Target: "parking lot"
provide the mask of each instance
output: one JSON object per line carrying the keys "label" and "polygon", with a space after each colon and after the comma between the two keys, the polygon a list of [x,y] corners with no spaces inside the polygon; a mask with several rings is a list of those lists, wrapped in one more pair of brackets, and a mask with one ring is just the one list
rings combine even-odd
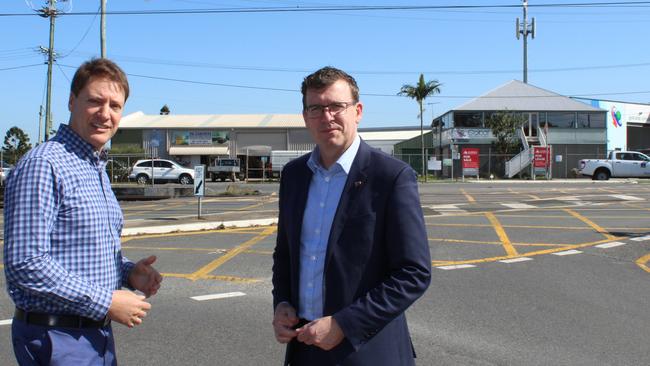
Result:
{"label": "parking lot", "polygon": [[[419,187],[432,258],[433,278],[429,291],[407,312],[419,365],[644,365],[650,357],[648,305],[650,301],[650,184],[623,181],[603,183],[582,182],[426,184]],[[124,254],[133,260],[152,254],[158,255],[157,267],[165,276],[162,291],[151,300],[153,309],[141,327],[130,329],[115,325],[119,360],[126,365],[278,365],[283,357],[283,347],[275,342],[271,326],[271,257],[275,240],[276,226],[231,227],[226,224],[217,229],[128,236],[122,239]],[[146,202],[126,202],[122,203],[127,228],[232,222],[277,215],[277,185],[269,184],[260,189],[263,195],[248,197],[204,197],[202,204],[202,219],[198,220],[196,198],[184,198]],[[13,310],[2,278],[0,284],[0,364],[13,365],[9,323]]]}

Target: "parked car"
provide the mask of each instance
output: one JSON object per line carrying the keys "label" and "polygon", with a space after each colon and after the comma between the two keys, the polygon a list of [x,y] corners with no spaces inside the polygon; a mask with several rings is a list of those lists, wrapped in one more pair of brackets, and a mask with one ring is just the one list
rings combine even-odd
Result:
{"label": "parked car", "polygon": [[11,171],[13,170],[14,166],[3,161],[0,161],[0,184],[4,186],[6,179]]}
{"label": "parked car", "polygon": [[240,167],[240,160],[236,158],[235,159],[229,158],[218,158],[213,160],[213,164],[207,168],[210,177],[213,182],[218,179],[223,182],[227,179],[234,182],[239,179],[240,181],[243,177]]}
{"label": "parked car", "polygon": [[638,152],[630,151],[611,151],[606,159],[583,159],[579,161],[578,173],[582,175],[592,177],[593,180],[607,180],[611,177],[636,177],[634,178],[650,177],[650,157]]}
{"label": "parked car", "polygon": [[174,161],[162,159],[154,159],[152,168],[152,159],[145,159],[141,160],[138,160],[134,165],[129,175],[129,180],[134,180],[139,184],[146,184],[150,182],[152,178],[152,170],[154,181],[160,181],[177,182],[181,184],[192,184],[194,177],[194,170],[182,166]]}

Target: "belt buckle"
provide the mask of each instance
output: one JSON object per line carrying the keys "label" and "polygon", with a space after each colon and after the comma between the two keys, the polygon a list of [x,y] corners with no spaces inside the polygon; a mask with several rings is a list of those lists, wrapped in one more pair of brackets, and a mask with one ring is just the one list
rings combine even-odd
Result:
{"label": "belt buckle", "polygon": [[111,320],[108,315],[103,318],[103,322],[102,327],[105,327],[111,324]]}

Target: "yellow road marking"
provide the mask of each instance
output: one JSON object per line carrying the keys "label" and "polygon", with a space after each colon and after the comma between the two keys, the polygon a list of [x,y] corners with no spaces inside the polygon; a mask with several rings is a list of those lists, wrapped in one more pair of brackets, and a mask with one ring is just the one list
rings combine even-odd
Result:
{"label": "yellow road marking", "polygon": [[[212,275],[206,275],[199,278],[204,279],[209,279],[225,281],[231,282],[248,283],[252,283],[261,282],[261,279],[256,279],[246,278],[234,276],[226,276],[222,275],[218,276]],[[192,274],[167,273],[166,273],[160,273],[164,277],[177,278],[181,278],[193,280]]]}
{"label": "yellow road marking", "polygon": [[230,234],[234,233],[241,234],[258,234],[262,227],[257,228],[255,227],[247,227],[245,228],[232,228],[216,229],[200,231],[184,232],[179,232],[156,234],[146,234],[124,237],[121,238],[122,242],[124,242],[135,239],[144,239],[164,237],[185,236],[208,234],[216,233],[225,234]]}
{"label": "yellow road marking", "polygon": [[617,238],[616,236],[609,234],[609,232],[592,221],[576,212],[570,209],[565,209],[565,211],[588,225],[598,232],[605,236],[608,239],[612,240]]}
{"label": "yellow road marking", "polygon": [[468,201],[468,202],[472,203],[476,202],[474,198],[463,189],[460,189],[460,190],[464,196],[465,196]]}
{"label": "yellow road marking", "polygon": [[[524,228],[528,229],[532,228],[537,229],[570,230],[592,230],[592,228],[586,227],[578,227],[556,226],[551,226],[529,225],[500,225],[504,228]],[[442,223],[435,223],[427,226],[438,227],[444,226],[453,227],[465,227],[469,226],[474,227],[493,227],[493,225],[485,224],[464,224]],[[608,228],[619,230],[619,229],[632,230],[650,230],[650,228],[632,228],[627,227],[623,228]]]}
{"label": "yellow road marking", "polygon": [[[486,245],[503,245],[503,242],[491,241],[484,241],[466,240],[458,239],[436,238],[428,238],[429,241],[447,243],[469,244]],[[573,243],[533,243],[513,242],[512,245],[515,246],[528,246],[532,247],[537,246],[541,246],[546,247],[551,246],[566,247],[564,246],[576,245]]]}
{"label": "yellow road marking", "polygon": [[[492,257],[477,259],[455,261],[453,260],[444,261],[440,260],[432,261],[433,266],[449,265],[470,264],[493,262],[506,259],[511,259],[521,257],[528,257],[558,252],[566,250],[587,247],[609,242],[613,240],[607,239],[597,241],[574,245],[569,245],[562,247],[531,252],[513,256],[504,256]],[[616,240],[624,240],[629,237],[617,237]]]}
{"label": "yellow road marking", "polygon": [[505,250],[508,256],[517,256],[518,254],[516,250],[513,246],[504,229],[501,225],[497,218],[491,213],[486,213],[485,215],[492,224],[496,233],[500,239]]}
{"label": "yellow road marking", "polygon": [[222,256],[214,260],[197,271],[191,274],[189,278],[193,281],[204,276],[205,276],[233,258],[265,238],[272,234],[276,231],[276,227],[268,227],[256,236],[236,247],[230,250]]}
{"label": "yellow road marking", "polygon": [[[173,251],[188,251],[211,252],[226,252],[230,249],[220,248],[202,248],[172,247],[159,247],[137,246],[123,246],[122,249],[143,250],[150,250]],[[274,253],[272,251],[254,250],[245,250],[244,253],[253,254],[260,254],[269,255]]]}
{"label": "yellow road marking", "polygon": [[645,271],[650,273],[650,268],[647,264],[650,260],[650,254],[648,254],[636,260],[636,264]]}

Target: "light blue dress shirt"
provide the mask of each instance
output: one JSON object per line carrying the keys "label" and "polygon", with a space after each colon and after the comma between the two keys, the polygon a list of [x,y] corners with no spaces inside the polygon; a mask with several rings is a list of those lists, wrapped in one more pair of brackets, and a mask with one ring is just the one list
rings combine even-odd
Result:
{"label": "light blue dress shirt", "polygon": [[300,305],[298,311],[299,317],[309,320],[313,320],[323,316],[323,279],[324,265],[330,231],[332,224],[351,166],[358,151],[361,138],[357,135],[351,146],[342,155],[329,169],[325,169],[320,162],[320,156],[318,146],[314,149],[307,164],[313,173],[303,218],[300,245],[300,268],[299,297]]}

